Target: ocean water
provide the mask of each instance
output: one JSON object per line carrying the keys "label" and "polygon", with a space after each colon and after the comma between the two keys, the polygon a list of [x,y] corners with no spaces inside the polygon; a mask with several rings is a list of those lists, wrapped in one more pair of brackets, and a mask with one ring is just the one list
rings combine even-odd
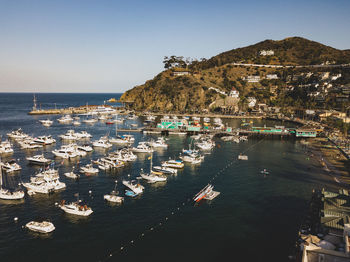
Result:
{"label": "ocean water", "polygon": [[[249,261],[288,261],[288,256],[292,254],[299,226],[306,212],[312,189],[337,186],[323,172],[317,161],[307,156],[303,145],[292,139],[262,139],[253,138],[238,144],[215,139],[216,146],[199,165],[188,165],[175,176],[169,176],[167,182],[152,184],[142,183],[145,187],[144,193],[136,198],[127,197],[122,205],[109,205],[102,197],[114,189],[114,181],[118,180],[117,189],[124,196],[122,180],[138,177],[141,168],[148,170],[150,164],[147,155],[141,153],[136,161],[119,170],[112,172],[101,172],[93,177],[83,175],[77,182],[64,177],[63,173],[71,170],[73,166],[83,165],[117,149],[115,145],[109,150],[97,150],[80,159],[71,161],[54,158],[51,151],[61,145],[58,135],[65,133],[68,129],[85,130],[93,135],[92,141],[106,134],[115,135],[115,127],[99,121],[93,125],[82,124],[77,127],[56,122],[58,115],[40,116],[27,115],[33,104],[33,94],[13,94],[1,93],[0,98],[0,134],[3,140],[7,138],[6,134],[14,129],[21,128],[30,135],[52,135],[58,143],[36,151],[24,151],[14,142],[14,155],[1,156],[3,161],[17,159],[22,168],[19,173],[4,176],[4,187],[16,188],[21,181],[26,182],[38,170],[37,166],[28,165],[25,157],[43,152],[47,158],[54,159],[62,180],[67,186],[66,190],[47,195],[26,196],[24,201],[0,201],[0,261],[138,261],[210,261],[222,259]],[[119,98],[121,94],[37,94],[38,107],[47,108],[100,104],[112,97]],[[170,135],[168,139],[169,149],[156,150],[153,157],[153,165],[159,165],[162,160],[178,156],[182,149],[189,147],[190,137]],[[74,201],[76,192],[95,211],[90,217],[81,219],[65,213],[54,204],[61,200]],[[26,223],[39,217],[51,219],[57,230],[46,236],[32,233],[23,228]],[[216,199],[195,204],[190,199],[210,181],[221,194]],[[135,133],[135,144],[157,137]],[[49,118],[56,121],[50,128],[43,127],[37,120]],[[254,120],[254,126],[282,124],[272,121]],[[131,122],[142,126],[142,119],[124,121],[119,127],[129,127]],[[240,127],[240,120],[224,120],[229,126]],[[240,152],[246,152],[249,161],[236,161]],[[265,177],[259,173],[265,167],[271,174]],[[18,222],[14,222],[13,217],[18,217]]]}

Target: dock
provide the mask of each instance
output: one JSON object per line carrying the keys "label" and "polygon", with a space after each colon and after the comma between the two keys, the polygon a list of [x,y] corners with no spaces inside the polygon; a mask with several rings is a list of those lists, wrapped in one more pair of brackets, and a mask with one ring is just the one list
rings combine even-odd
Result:
{"label": "dock", "polygon": [[221,193],[217,191],[213,191],[213,190],[205,196],[204,199],[208,200],[212,200],[217,197],[217,196]]}

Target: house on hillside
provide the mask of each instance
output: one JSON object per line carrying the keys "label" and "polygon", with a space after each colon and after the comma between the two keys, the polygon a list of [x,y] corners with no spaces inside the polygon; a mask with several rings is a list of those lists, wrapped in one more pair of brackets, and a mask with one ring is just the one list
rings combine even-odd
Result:
{"label": "house on hillside", "polygon": [[278,78],[277,74],[267,74],[266,77],[266,79],[270,79],[268,80],[274,79],[278,79]]}
{"label": "house on hillside", "polygon": [[235,98],[239,98],[239,92],[240,91],[236,90],[233,86],[232,89],[229,94],[229,96]]}
{"label": "house on hillside", "polygon": [[257,101],[255,97],[248,97],[247,99],[248,103],[248,107],[251,108],[255,107]]}
{"label": "house on hillside", "polygon": [[258,53],[262,56],[269,56],[274,55],[274,51],[272,50],[262,50]]}
{"label": "house on hillside", "polygon": [[252,76],[248,76],[243,79],[246,81],[252,83],[258,83],[260,80],[260,76],[258,75],[250,75]]}
{"label": "house on hillside", "polygon": [[173,70],[172,75],[174,76],[178,76],[189,75],[190,73],[191,72],[183,68],[176,68],[174,69]]}

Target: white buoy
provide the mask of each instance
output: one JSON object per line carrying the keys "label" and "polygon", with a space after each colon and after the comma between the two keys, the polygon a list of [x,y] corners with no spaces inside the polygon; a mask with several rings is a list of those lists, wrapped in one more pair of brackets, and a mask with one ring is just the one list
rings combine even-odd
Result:
{"label": "white buoy", "polygon": [[89,194],[93,193],[91,192],[93,191],[89,190]]}
{"label": "white buoy", "polygon": [[14,217],[14,221],[17,222],[18,221],[18,217]]}
{"label": "white buoy", "polygon": [[57,204],[59,203],[55,202],[55,206],[59,205]]}

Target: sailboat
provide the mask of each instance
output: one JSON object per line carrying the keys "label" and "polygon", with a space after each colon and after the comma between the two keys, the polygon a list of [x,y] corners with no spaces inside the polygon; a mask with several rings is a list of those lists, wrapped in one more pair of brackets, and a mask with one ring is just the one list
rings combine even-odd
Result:
{"label": "sailboat", "polygon": [[117,124],[116,122],[116,126],[115,133],[116,131],[116,136],[115,138],[111,138],[108,140],[112,143],[125,144],[129,143],[129,141],[121,136],[120,137],[117,133]]}
{"label": "sailboat", "polygon": [[13,192],[3,188],[2,186],[3,182],[3,178],[2,165],[0,165],[0,199],[9,200],[18,200],[24,198],[25,193],[22,190],[14,191]]}
{"label": "sailboat", "polygon": [[151,183],[158,182],[162,182],[167,180],[168,179],[164,176],[163,176],[161,172],[152,171],[152,164],[153,154],[149,157],[150,161],[150,170],[149,174],[143,172],[143,169],[141,169],[141,171],[140,175],[143,179],[147,180]]}

